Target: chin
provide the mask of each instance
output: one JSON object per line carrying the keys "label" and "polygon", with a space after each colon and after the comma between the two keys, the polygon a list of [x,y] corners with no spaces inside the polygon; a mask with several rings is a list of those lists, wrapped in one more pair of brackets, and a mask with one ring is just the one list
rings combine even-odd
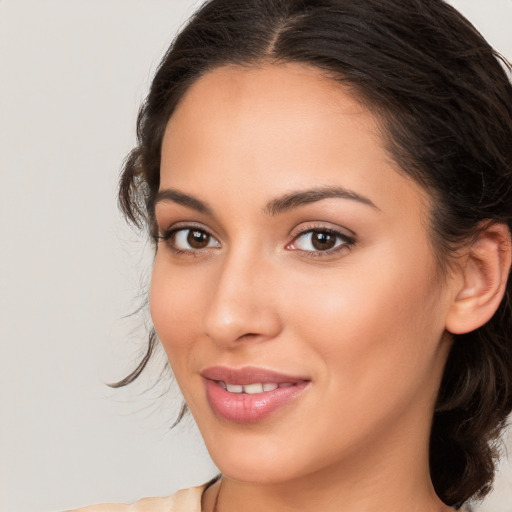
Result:
{"label": "chin", "polygon": [[254,484],[277,484],[293,480],[301,476],[301,474],[296,472],[290,472],[290,467],[296,468],[296,466],[274,460],[262,460],[261,458],[257,461],[244,459],[242,460],[224,460],[218,463],[217,466],[223,475],[230,479],[242,482]]}
{"label": "chin", "polygon": [[[210,428],[204,438],[208,450],[212,459],[222,474],[232,480],[254,484],[276,484],[283,483],[306,477],[321,470],[323,466],[332,462],[325,457],[321,459],[311,455],[311,451],[306,448],[300,439],[289,435],[289,431],[271,434],[266,428],[259,432],[257,428],[252,428],[245,426],[234,433],[232,431],[221,433]],[[310,448],[315,451],[314,447]]]}

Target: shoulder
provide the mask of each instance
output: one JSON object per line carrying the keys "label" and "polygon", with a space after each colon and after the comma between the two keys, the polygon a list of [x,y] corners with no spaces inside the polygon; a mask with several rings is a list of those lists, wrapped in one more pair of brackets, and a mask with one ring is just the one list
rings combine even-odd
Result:
{"label": "shoulder", "polygon": [[144,498],[132,504],[125,504],[115,503],[95,505],[67,512],[201,512],[201,498],[204,490],[208,484],[200,486],[181,490],[170,496],[166,497]]}

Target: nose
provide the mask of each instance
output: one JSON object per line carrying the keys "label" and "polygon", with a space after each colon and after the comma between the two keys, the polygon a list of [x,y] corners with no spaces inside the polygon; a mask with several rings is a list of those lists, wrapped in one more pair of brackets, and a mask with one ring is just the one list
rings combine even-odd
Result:
{"label": "nose", "polygon": [[204,318],[204,332],[215,344],[224,348],[237,348],[242,340],[257,342],[272,339],[278,335],[282,327],[275,294],[273,294],[276,284],[270,264],[261,258],[237,253],[231,253],[221,263],[215,286],[208,302]]}

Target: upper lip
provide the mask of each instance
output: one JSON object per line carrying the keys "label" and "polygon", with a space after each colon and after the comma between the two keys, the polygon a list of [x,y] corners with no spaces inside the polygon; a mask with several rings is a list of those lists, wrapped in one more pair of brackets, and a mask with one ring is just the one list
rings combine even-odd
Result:
{"label": "upper lip", "polygon": [[270,370],[254,367],[232,368],[219,366],[205,368],[201,373],[204,378],[215,381],[223,381],[231,384],[246,385],[256,383],[274,383],[278,384],[287,383],[294,383],[311,380],[304,377],[288,375]]}

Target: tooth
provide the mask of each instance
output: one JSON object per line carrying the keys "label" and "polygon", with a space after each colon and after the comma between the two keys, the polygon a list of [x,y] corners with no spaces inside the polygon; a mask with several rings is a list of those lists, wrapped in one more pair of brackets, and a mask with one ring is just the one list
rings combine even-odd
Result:
{"label": "tooth", "polygon": [[279,387],[282,388],[286,387],[290,387],[294,385],[293,383],[283,383],[279,384]]}
{"label": "tooth", "polygon": [[245,393],[250,394],[254,394],[263,392],[263,385],[260,383],[253,383],[255,384],[244,385],[243,388]]}
{"label": "tooth", "polygon": [[230,384],[226,383],[226,387],[228,392],[235,393],[242,393],[243,391],[243,387],[242,385],[238,385]]}
{"label": "tooth", "polygon": [[262,387],[263,387],[263,391],[267,392],[268,391],[272,391],[278,388],[278,385],[274,383],[264,383]]}
{"label": "tooth", "polygon": [[226,389],[226,386],[225,382],[221,381],[218,381],[218,383],[220,386],[221,387],[224,389]]}

